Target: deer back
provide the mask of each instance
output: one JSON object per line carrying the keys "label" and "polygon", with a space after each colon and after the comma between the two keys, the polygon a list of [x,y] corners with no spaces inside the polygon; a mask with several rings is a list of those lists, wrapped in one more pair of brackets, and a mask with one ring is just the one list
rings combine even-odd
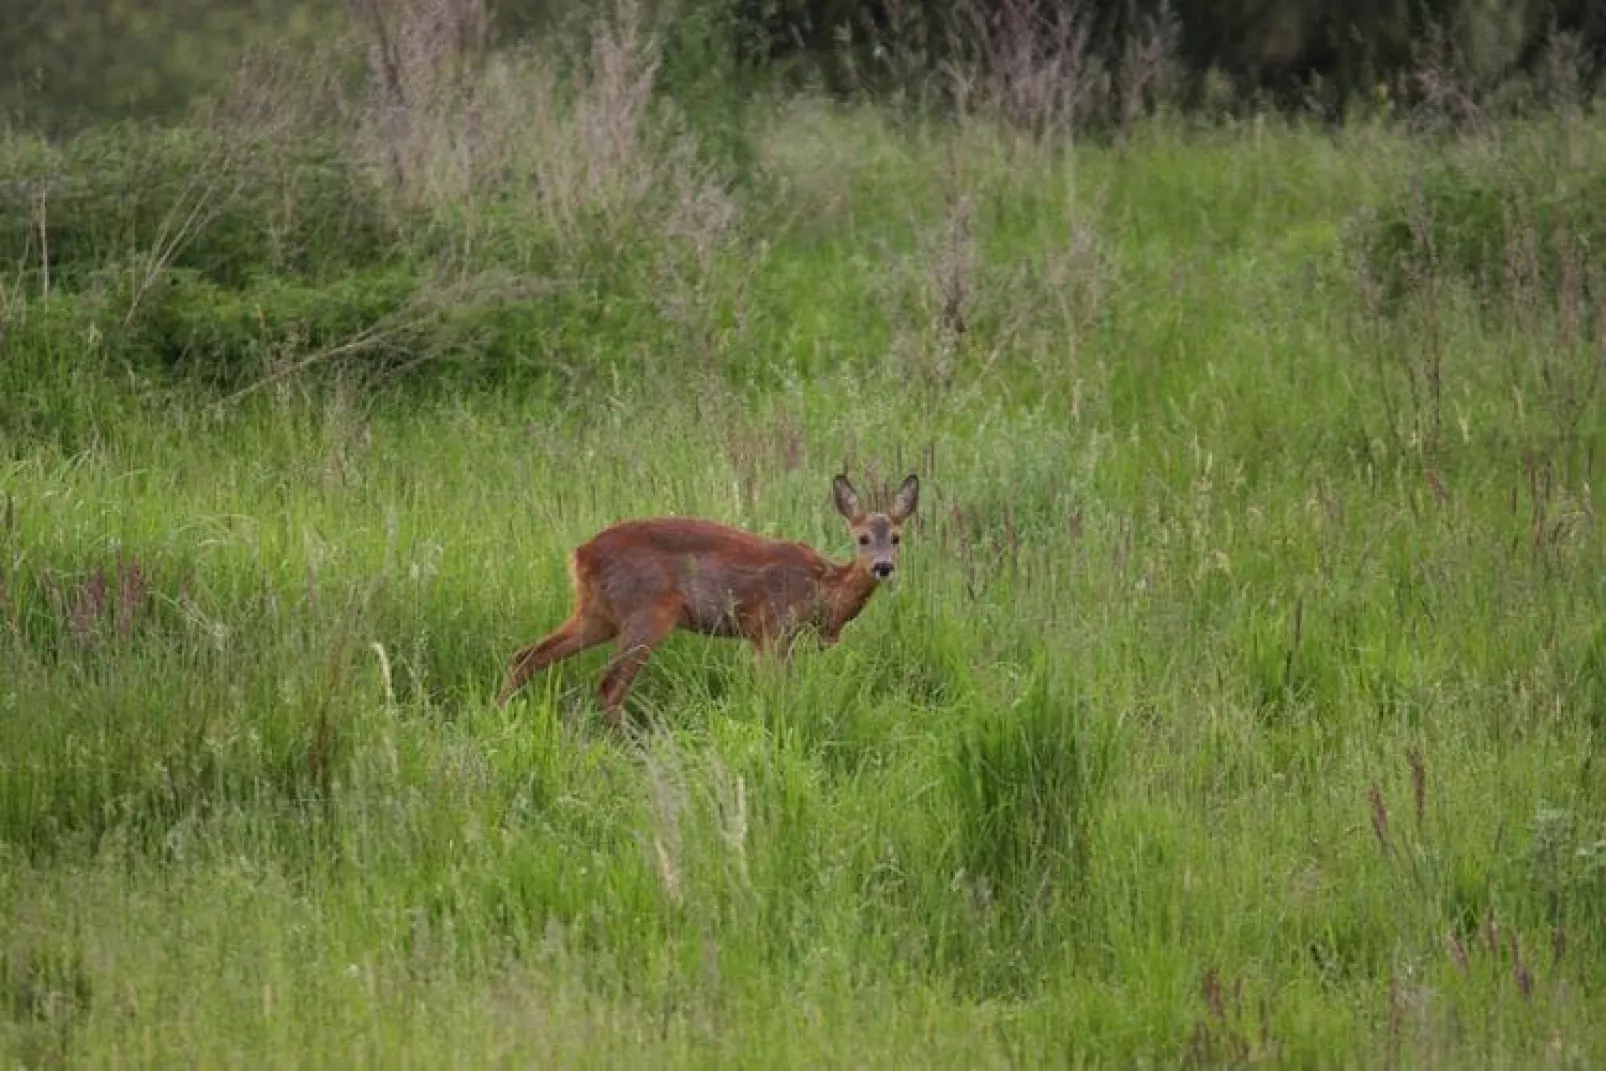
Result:
{"label": "deer back", "polygon": [[810,547],[794,542],[767,539],[717,523],[691,519],[665,518],[626,522],[606,529],[576,551],[576,569],[614,620],[624,620],[649,607],[677,603],[682,627],[715,635],[751,634],[757,627],[774,628],[786,620],[813,620],[825,603],[823,587],[834,566]]}

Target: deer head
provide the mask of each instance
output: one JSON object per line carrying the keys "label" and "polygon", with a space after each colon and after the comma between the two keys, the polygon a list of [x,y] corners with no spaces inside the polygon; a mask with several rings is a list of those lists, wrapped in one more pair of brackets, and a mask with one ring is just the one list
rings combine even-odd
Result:
{"label": "deer head", "polygon": [[890,579],[896,568],[902,523],[916,511],[918,500],[918,478],[912,474],[903,481],[896,493],[891,509],[885,513],[866,513],[852,484],[845,475],[835,476],[833,487],[836,508],[847,521],[855,543],[856,563],[868,574],[878,580]]}

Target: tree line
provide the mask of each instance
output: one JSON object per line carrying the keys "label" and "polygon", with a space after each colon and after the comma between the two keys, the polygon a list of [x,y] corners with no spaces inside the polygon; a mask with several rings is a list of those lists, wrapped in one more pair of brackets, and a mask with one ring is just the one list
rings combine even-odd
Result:
{"label": "tree line", "polygon": [[[1053,49],[1074,50],[1080,70],[1129,71],[1136,64],[1164,70],[1172,100],[1185,107],[1204,104],[1212,89],[1236,101],[1273,100],[1338,107],[1381,91],[1409,92],[1425,70],[1454,78],[1463,93],[1488,93],[1514,83],[1588,94],[1606,67],[1606,4],[1596,0],[635,0],[656,20],[671,48],[688,52],[686,63],[747,79],[808,79],[833,91],[877,91],[961,66],[1029,64]],[[305,0],[23,0],[0,26],[0,111],[31,118],[104,117],[173,113],[226,75],[242,47],[272,38],[303,44],[325,39],[353,14],[389,6],[401,17],[434,11],[455,19],[470,7],[485,20],[487,44],[506,44],[581,27],[620,0],[348,0],[344,6]]]}
{"label": "tree line", "polygon": [[1514,84],[1589,95],[1606,69],[1606,4],[1596,0],[870,0],[736,0],[733,24],[744,56],[761,64],[805,60],[807,68],[839,83],[849,74],[862,76],[892,49],[914,46],[917,62],[930,71],[955,62],[1028,63],[1033,51],[1015,38],[1032,37],[1038,46],[1080,48],[1084,62],[1111,71],[1143,63],[1165,66],[1175,104],[1203,105],[1212,84],[1236,101],[1277,101],[1337,108],[1385,89],[1405,96],[1452,78],[1461,92],[1482,97]]}

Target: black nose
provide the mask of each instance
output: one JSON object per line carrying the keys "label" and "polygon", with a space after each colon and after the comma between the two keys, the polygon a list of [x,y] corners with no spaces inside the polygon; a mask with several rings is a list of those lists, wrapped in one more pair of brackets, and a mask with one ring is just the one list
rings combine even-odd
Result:
{"label": "black nose", "polygon": [[872,572],[875,577],[883,579],[891,575],[893,571],[893,566],[889,563],[877,563],[872,566]]}

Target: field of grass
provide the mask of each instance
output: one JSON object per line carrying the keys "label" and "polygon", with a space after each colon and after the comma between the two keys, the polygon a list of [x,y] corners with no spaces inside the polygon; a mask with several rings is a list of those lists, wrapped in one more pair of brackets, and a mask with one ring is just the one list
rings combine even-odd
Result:
{"label": "field of grass", "polygon": [[[1157,117],[1113,144],[1031,144],[984,120],[920,123],[804,98],[750,109],[734,153],[631,133],[545,160],[568,120],[506,108],[501,177],[482,181],[441,141],[410,143],[406,228],[379,212],[365,263],[317,270],[283,260],[240,280],[181,261],[231,221],[226,192],[178,184],[155,226],[50,231],[41,195],[10,234],[0,412],[0,1057],[10,1064],[986,1066],[1267,1062],[1305,1066],[1599,1066],[1606,1058],[1606,571],[1598,516],[1606,291],[1592,190],[1606,190],[1606,124],[1585,112],[1450,137],[1380,118],[1337,132],[1270,120],[1205,128]],[[610,520],[665,512],[706,516],[849,553],[828,481],[841,468],[879,494],[915,470],[924,486],[899,573],[834,647],[764,667],[734,643],[676,635],[639,676],[628,708],[640,740],[610,736],[592,699],[604,649],[540,676],[503,712],[490,704],[507,656],[568,612],[567,551]],[[383,345],[338,318],[393,277],[429,291],[390,309]],[[273,198],[314,197],[329,169],[291,160]],[[253,256],[268,239],[229,232]]]}

